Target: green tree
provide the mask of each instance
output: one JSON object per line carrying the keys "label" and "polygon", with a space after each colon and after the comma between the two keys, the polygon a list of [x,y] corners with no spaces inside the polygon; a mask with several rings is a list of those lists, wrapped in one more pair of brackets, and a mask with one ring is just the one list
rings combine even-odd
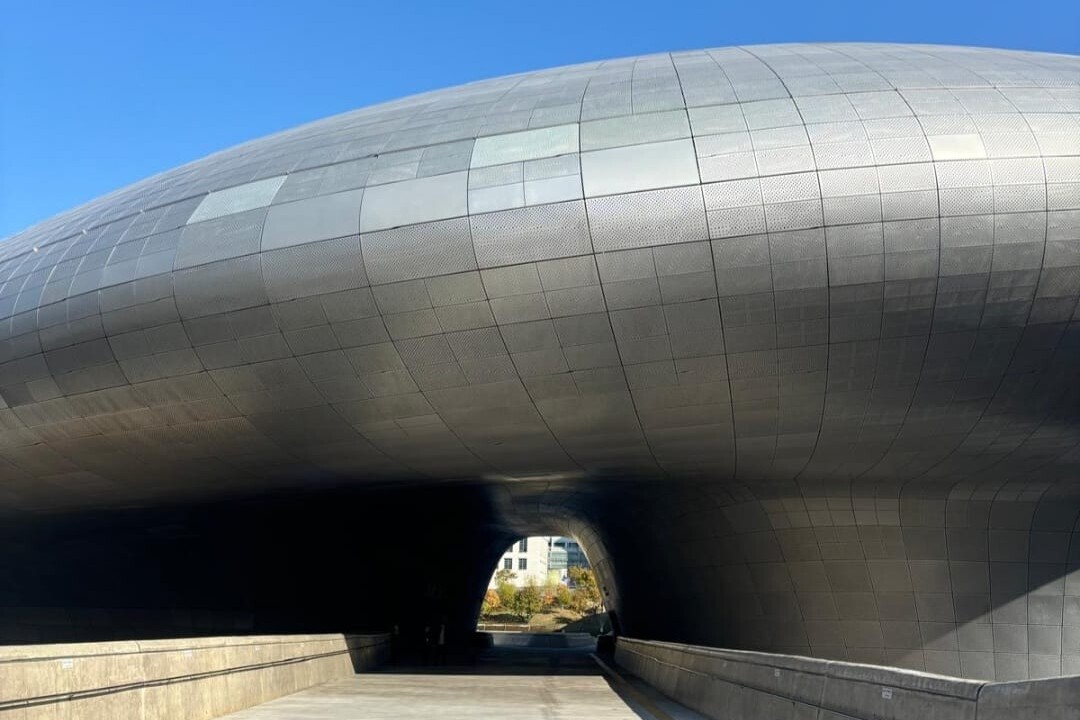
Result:
{"label": "green tree", "polygon": [[503,610],[512,612],[512,608],[516,591],[516,588],[513,583],[516,578],[516,574],[510,568],[498,568],[494,574],[495,590],[498,600],[498,607]]}
{"label": "green tree", "polygon": [[514,596],[512,607],[512,611],[517,615],[522,622],[528,623],[535,614],[541,609],[542,603],[542,595],[540,591],[530,579],[523,588],[518,589]]}
{"label": "green tree", "polygon": [[496,588],[496,594],[499,600],[499,608],[514,612],[514,606],[517,589],[511,582],[500,582]]}
{"label": "green tree", "polygon": [[583,614],[598,611],[601,601],[601,597],[595,576],[591,569],[580,567],[570,567],[567,572],[574,587],[571,593],[571,608]]}

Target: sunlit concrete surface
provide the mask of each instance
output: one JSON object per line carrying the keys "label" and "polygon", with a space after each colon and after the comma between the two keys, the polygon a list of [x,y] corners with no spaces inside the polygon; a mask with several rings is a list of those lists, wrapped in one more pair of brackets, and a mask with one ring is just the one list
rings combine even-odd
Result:
{"label": "sunlit concrete surface", "polygon": [[498,676],[450,674],[436,676],[412,674],[382,674],[373,676],[360,676],[331,683],[228,716],[234,720],[283,720],[290,718],[317,720],[340,720],[371,717],[420,718],[589,718],[633,719],[642,718],[618,696],[601,676]]}
{"label": "sunlit concrete surface", "polygon": [[377,718],[468,720],[479,718],[526,720],[596,719],[601,720],[701,720],[704,716],[676,705],[632,678],[605,675],[586,651],[500,649],[486,653],[477,664],[397,668],[336,681],[227,716],[226,720],[347,720]]}

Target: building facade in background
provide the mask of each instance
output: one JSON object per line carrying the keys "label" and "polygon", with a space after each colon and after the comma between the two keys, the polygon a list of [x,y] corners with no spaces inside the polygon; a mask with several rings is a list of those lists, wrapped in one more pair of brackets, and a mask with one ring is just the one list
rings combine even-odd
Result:
{"label": "building facade in background", "polygon": [[588,567],[589,563],[582,548],[576,540],[568,537],[551,537],[548,559],[549,574],[555,576],[558,582],[569,584],[568,570],[572,567]]}
{"label": "building facade in background", "polygon": [[588,567],[588,562],[580,545],[576,540],[568,537],[546,536],[535,536],[515,541],[500,558],[489,582],[489,588],[497,587],[496,574],[501,570],[510,570],[515,574],[511,581],[516,587],[522,587],[530,581],[537,585],[544,585],[550,583],[568,583],[568,568],[573,567]]}
{"label": "building facade in background", "polygon": [[536,585],[545,585],[549,580],[549,547],[553,537],[528,537],[514,542],[500,558],[489,582],[489,588],[496,587],[496,573],[500,570],[512,570],[514,575],[510,582],[519,588],[531,582]]}

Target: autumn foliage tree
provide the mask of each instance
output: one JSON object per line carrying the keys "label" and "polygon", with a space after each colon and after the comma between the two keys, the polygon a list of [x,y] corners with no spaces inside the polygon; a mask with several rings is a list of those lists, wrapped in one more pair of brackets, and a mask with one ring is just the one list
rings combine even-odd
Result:
{"label": "autumn foliage tree", "polygon": [[490,615],[499,610],[502,604],[498,593],[493,589],[488,589],[485,593],[481,606],[481,615],[486,616]]}
{"label": "autumn foliage tree", "polygon": [[595,576],[591,569],[582,567],[569,567],[568,573],[572,586],[570,593],[570,607],[583,614],[597,611],[600,607],[601,597]]}
{"label": "autumn foliage tree", "polygon": [[523,623],[528,623],[535,614],[541,609],[542,603],[542,593],[530,579],[524,587],[518,589],[514,596],[510,609]]}
{"label": "autumn foliage tree", "polygon": [[559,608],[571,608],[573,599],[571,591],[563,583],[556,586],[553,594],[552,605]]}

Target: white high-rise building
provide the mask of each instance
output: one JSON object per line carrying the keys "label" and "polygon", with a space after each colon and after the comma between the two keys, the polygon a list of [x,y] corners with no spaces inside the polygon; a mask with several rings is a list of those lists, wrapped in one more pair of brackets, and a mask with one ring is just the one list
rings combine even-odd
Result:
{"label": "white high-rise building", "polygon": [[[516,587],[524,587],[530,579],[536,586],[541,586],[547,583],[549,567],[549,551],[553,537],[537,537],[519,539],[505,551],[499,560],[495,570],[506,569],[513,571],[514,577],[511,581]],[[489,583],[489,587],[494,588],[496,584],[494,571]]]}

